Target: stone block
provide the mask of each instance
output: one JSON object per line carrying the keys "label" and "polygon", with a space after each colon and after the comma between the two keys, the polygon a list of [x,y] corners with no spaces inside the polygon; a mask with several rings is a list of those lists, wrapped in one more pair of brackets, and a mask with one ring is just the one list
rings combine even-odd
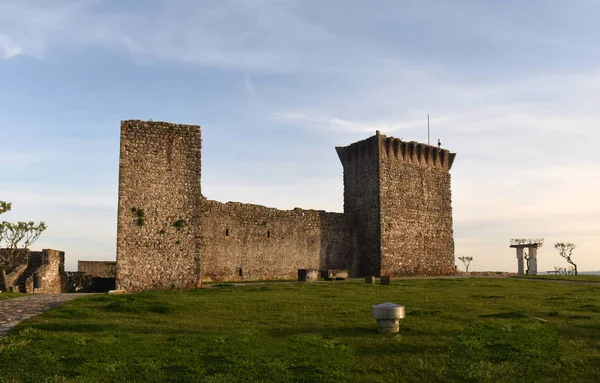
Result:
{"label": "stone block", "polygon": [[373,276],[366,276],[365,279],[365,283],[368,284],[375,284],[376,278]]}
{"label": "stone block", "polygon": [[390,285],[390,276],[381,276],[380,280],[380,284],[383,285]]}
{"label": "stone block", "polygon": [[330,280],[343,280],[348,278],[348,270],[346,269],[329,269],[325,270],[325,279]]}
{"label": "stone block", "polygon": [[313,282],[318,280],[319,276],[319,270],[315,269],[298,269],[298,281],[303,282]]}

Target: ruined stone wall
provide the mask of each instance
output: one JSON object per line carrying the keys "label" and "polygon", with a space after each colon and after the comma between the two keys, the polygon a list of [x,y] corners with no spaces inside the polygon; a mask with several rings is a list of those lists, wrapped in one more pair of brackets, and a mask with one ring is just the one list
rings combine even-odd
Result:
{"label": "ruined stone wall", "polygon": [[93,277],[108,278],[115,278],[116,274],[116,262],[112,261],[83,261],[79,260],[77,270]]}
{"label": "ruined stone wall", "polygon": [[[63,292],[64,265],[65,257],[65,252],[51,249],[43,249],[41,253],[37,252],[32,252],[30,257],[36,257],[41,256],[41,266],[34,271],[41,276],[42,280],[41,288],[35,289],[35,293],[45,293],[43,294],[59,293]],[[33,274],[27,278],[26,285],[26,293],[33,293],[34,281],[34,274]]]}
{"label": "ruined stone wall", "polygon": [[280,279],[297,279],[297,269],[304,268],[322,269],[327,268],[341,268],[356,271],[357,255],[350,223],[344,214],[302,209],[282,210],[256,205],[231,202],[223,203],[206,199],[202,205],[201,225],[202,239],[201,263],[203,280]]}
{"label": "ruined stone wall", "polygon": [[336,150],[344,169],[344,214],[298,209],[286,211],[255,205],[230,202],[224,203],[204,199],[201,194],[200,178],[201,140],[199,127],[158,122],[122,121],[121,130],[117,248],[117,287],[131,291],[168,288],[183,288],[196,286],[200,280],[279,279],[296,279],[298,269],[348,269],[351,276],[375,275],[433,275],[448,274],[454,272],[454,249],[449,171],[455,154],[430,146],[388,138],[380,134]]}
{"label": "ruined stone wall", "polygon": [[379,170],[379,136],[377,135],[364,140],[357,142],[345,147],[335,147],[343,167],[344,197],[344,211],[351,221],[353,228],[357,235],[357,239],[359,256],[358,275],[380,275],[381,245],[380,239],[381,233],[380,219]]}
{"label": "ruined stone wall", "polygon": [[[28,267],[28,265],[26,264],[21,264],[17,266],[9,273],[7,273],[7,279],[6,283],[7,285],[7,289],[11,286],[16,285],[16,283],[18,279],[25,271]],[[2,288],[1,283],[0,284],[0,288]]]}
{"label": "ruined stone wall", "polygon": [[198,216],[201,191],[200,177],[201,173],[201,134],[199,126],[174,124],[161,122],[131,120],[121,122],[121,132],[117,242],[117,287],[130,291],[167,288],[182,288],[194,286],[199,280],[200,233]]}
{"label": "ruined stone wall", "polygon": [[398,139],[380,135],[381,233],[381,271],[383,275],[400,276],[416,276],[453,274],[455,269],[450,180],[450,172],[455,154],[436,147],[414,142],[404,142]]}

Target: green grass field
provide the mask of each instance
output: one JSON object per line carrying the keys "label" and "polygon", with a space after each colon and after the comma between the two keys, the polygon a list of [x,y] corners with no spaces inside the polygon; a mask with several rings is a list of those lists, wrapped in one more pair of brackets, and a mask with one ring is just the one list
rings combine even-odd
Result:
{"label": "green grass field", "polygon": [[[79,299],[22,323],[0,341],[0,382],[148,382],[161,381],[184,382],[350,382],[517,381],[578,382],[600,380],[600,286],[511,279],[466,278],[393,281],[391,286],[366,285],[360,281],[341,281],[304,284],[257,284],[208,288],[190,291],[168,291],[123,295],[98,295]],[[387,301],[405,305],[407,313],[398,335],[378,335],[375,322],[370,316],[370,306]]]}
{"label": "green grass field", "polygon": [[515,276],[515,278],[526,278],[535,279],[558,280],[575,281],[584,282],[593,282],[600,283],[600,275],[552,275],[554,274],[546,275],[539,274],[534,276]]}

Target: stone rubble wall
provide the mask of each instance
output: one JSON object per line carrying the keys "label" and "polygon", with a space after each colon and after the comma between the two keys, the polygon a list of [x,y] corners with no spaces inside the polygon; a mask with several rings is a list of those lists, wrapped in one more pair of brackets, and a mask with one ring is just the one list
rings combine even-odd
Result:
{"label": "stone rubble wall", "polygon": [[381,274],[393,276],[426,276],[455,274],[455,268],[450,176],[449,172],[455,155],[443,149],[413,142],[408,143],[381,135],[380,142],[381,153],[380,168],[381,187],[380,191],[381,211]]}
{"label": "stone rubble wall", "polygon": [[200,274],[199,262],[200,252],[199,204],[201,197],[201,134],[199,126],[174,124],[162,122],[130,120],[121,122],[121,145],[119,169],[119,191],[117,237],[117,287],[132,291],[172,288],[187,288],[195,286],[199,282]]}
{"label": "stone rubble wall", "polygon": [[201,193],[201,134],[199,126],[173,124],[162,122],[130,120],[121,122],[121,142],[117,242],[117,287],[129,291],[195,287],[203,280],[278,279],[297,279],[297,269],[348,269],[351,276],[441,275],[454,273],[454,249],[449,171],[456,155],[443,149],[413,142],[406,142],[379,134],[345,147],[336,148],[344,169],[344,214],[302,209],[284,210],[234,202],[223,203],[205,199]]}
{"label": "stone rubble wall", "polygon": [[344,268],[356,271],[354,248],[354,240],[350,224],[344,214],[302,209],[282,210],[256,205],[233,202],[223,203],[206,199],[202,206],[201,225],[202,236],[201,263],[203,280],[243,280],[297,279],[298,269]]}
{"label": "stone rubble wall", "polygon": [[379,154],[378,137],[374,136],[345,147],[335,147],[343,167],[344,199],[344,211],[351,221],[351,225],[357,236],[357,251],[359,255],[358,270],[356,274],[360,276],[369,275],[380,276],[381,244],[380,238],[379,197]]}
{"label": "stone rubble wall", "polygon": [[[35,289],[35,293],[50,294],[63,292],[64,266],[65,252],[51,249],[43,249],[41,254],[34,254],[37,252],[32,252],[31,256],[36,256],[41,255],[41,266],[35,271],[41,276],[42,280],[41,288]],[[26,293],[34,293],[34,273],[26,280]]]}
{"label": "stone rubble wall", "polygon": [[[7,286],[14,286],[21,274],[27,269],[28,265],[26,264],[21,264],[17,266],[11,271],[11,272],[7,274]],[[2,287],[1,285],[0,283],[0,287]]]}
{"label": "stone rubble wall", "polygon": [[93,277],[108,278],[116,278],[116,261],[83,261],[79,260],[77,270]]}

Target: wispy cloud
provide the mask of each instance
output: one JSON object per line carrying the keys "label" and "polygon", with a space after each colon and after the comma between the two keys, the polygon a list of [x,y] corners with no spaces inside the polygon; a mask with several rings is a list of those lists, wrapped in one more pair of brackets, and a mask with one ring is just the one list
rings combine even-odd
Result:
{"label": "wispy cloud", "polygon": [[319,61],[318,53],[328,47],[344,43],[323,29],[294,16],[288,8],[288,1],[254,1],[230,0],[219,2],[219,6],[187,0],[179,1],[176,8],[166,1],[154,2],[141,12],[133,12],[125,7],[111,8],[111,2],[97,0],[57,1],[51,5],[38,2],[4,1],[0,6],[0,31],[12,45],[2,44],[4,56],[20,54],[41,57],[53,50],[63,50],[95,45],[124,49],[142,60],[149,59],[184,62],[234,69],[281,71],[287,71],[307,67],[307,61],[315,62]]}
{"label": "wispy cloud", "polygon": [[[370,121],[356,121],[346,120],[335,117],[329,118],[317,116],[313,116],[303,113],[284,113],[276,113],[274,116],[275,121],[283,123],[288,123],[312,129],[322,129],[331,130],[339,132],[356,132],[373,133],[377,130],[387,133],[391,133],[400,132],[407,129],[423,126],[425,120],[403,121],[396,123],[391,122],[387,123],[381,123]],[[433,122],[441,122],[445,119],[439,118]]]}
{"label": "wispy cloud", "polygon": [[21,52],[21,47],[5,35],[0,34],[0,58],[10,58],[19,55]]}
{"label": "wispy cloud", "polygon": [[251,75],[247,74],[244,77],[244,87],[246,91],[252,98],[256,98],[256,93],[252,80]]}

